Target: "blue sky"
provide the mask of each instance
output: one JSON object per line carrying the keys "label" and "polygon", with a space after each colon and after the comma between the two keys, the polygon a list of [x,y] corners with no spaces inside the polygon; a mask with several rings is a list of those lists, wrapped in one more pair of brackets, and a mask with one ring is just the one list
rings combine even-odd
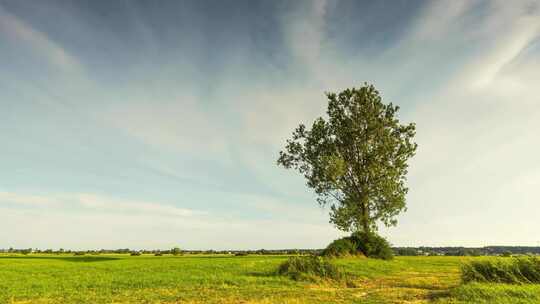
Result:
{"label": "blue sky", "polygon": [[295,126],[324,114],[326,103],[323,92],[335,91],[369,82],[381,90],[384,100],[401,105],[401,121],[417,123],[418,154],[410,165],[408,211],[400,216],[398,227],[380,230],[394,245],[539,245],[540,183],[540,94],[540,2],[534,1],[237,1],[229,3],[213,1],[0,1],[0,247],[83,248],[168,248],[174,246],[196,249],[320,248],[341,234],[328,223],[327,211],[319,207],[300,176],[275,166],[278,153]]}

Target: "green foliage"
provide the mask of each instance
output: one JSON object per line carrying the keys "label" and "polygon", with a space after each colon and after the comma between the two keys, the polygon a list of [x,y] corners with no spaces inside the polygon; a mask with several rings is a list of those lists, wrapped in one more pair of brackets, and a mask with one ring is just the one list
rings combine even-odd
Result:
{"label": "green foliage", "polygon": [[365,232],[362,231],[354,233],[351,237],[355,239],[359,250],[366,256],[372,258],[376,258],[385,260],[389,260],[393,259],[393,251],[390,245],[386,239],[372,232]]}
{"label": "green foliage", "polygon": [[314,256],[304,256],[302,257],[291,257],[280,265],[278,269],[278,274],[290,277],[294,280],[303,280],[316,281],[322,279],[338,280],[343,278],[343,275],[337,267],[328,260],[322,257]]}
{"label": "green foliage", "polygon": [[405,196],[408,190],[405,184],[408,165],[407,162],[415,153],[417,146],[412,140],[415,134],[415,124],[401,125],[396,115],[400,107],[383,103],[378,91],[372,85],[366,85],[358,89],[348,89],[338,94],[327,93],[328,101],[327,119],[317,118],[309,130],[302,124],[293,132],[278,160],[278,164],[288,169],[294,169],[300,172],[307,180],[308,187],[312,188],[318,196],[317,201],[322,205],[331,206],[330,221],[340,229],[346,231],[368,231],[376,230],[378,220],[387,226],[396,225],[396,216],[406,209]]}
{"label": "green foliage", "polygon": [[358,249],[358,245],[355,239],[351,237],[346,237],[335,240],[326,247],[321,254],[322,256],[326,257],[335,258],[340,257],[355,256],[361,254]]}
{"label": "green foliage", "polygon": [[463,255],[468,256],[481,256],[482,254],[479,250],[475,249],[466,249],[465,251],[464,249]]}
{"label": "green foliage", "polygon": [[324,249],[321,255],[327,257],[344,257],[358,255],[363,255],[370,258],[374,258],[386,260],[390,260],[393,259],[393,251],[389,243],[382,237],[372,232],[365,233],[361,231],[353,233],[351,236],[335,240]]}
{"label": "green foliage", "polygon": [[141,252],[135,251],[134,251],[130,253],[130,256],[141,256]]}
{"label": "green foliage", "polygon": [[396,255],[401,256],[417,256],[419,255],[418,251],[414,248],[398,248],[396,251]]}
{"label": "green foliage", "polygon": [[482,282],[505,283],[511,284],[532,283],[540,283],[540,259],[535,257],[517,257],[515,258],[506,258],[479,260],[475,260],[463,265],[461,269],[462,273],[462,280],[464,283],[473,282]]}

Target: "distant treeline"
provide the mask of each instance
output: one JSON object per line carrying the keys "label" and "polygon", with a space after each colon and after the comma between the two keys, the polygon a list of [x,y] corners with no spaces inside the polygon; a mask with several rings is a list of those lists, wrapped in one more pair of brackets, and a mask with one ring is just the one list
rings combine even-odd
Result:
{"label": "distant treeline", "polygon": [[540,247],[528,246],[487,246],[485,247],[478,247],[474,248],[470,247],[395,247],[393,248],[396,255],[407,256],[425,255],[430,256],[430,255],[447,256],[483,256],[490,255],[507,256],[515,254],[524,255],[532,254],[533,255],[540,255]]}
{"label": "distant treeline", "polygon": [[[253,250],[182,250],[179,248],[174,248],[166,250],[135,250],[127,248],[117,249],[84,250],[48,249],[32,249],[34,248],[18,249],[10,248],[8,249],[0,249],[0,253],[27,254],[64,254],[83,255],[87,254],[91,255],[108,254],[124,254],[139,255],[143,254],[164,255],[177,255],[190,254],[194,255],[201,254],[221,254],[241,256],[248,255],[317,255],[321,253],[323,249],[287,249],[269,250],[265,249]],[[489,255],[508,256],[516,254],[519,255],[540,255],[540,247],[526,246],[488,246],[475,248],[467,247],[393,247],[394,253],[399,256],[480,256]]]}
{"label": "distant treeline", "polygon": [[178,248],[175,248],[167,250],[136,250],[127,248],[117,249],[84,250],[50,249],[36,249],[32,248],[18,249],[10,248],[8,249],[0,249],[0,253],[29,254],[88,254],[92,255],[105,254],[130,254],[134,255],[145,254],[163,255],[170,254],[174,255],[193,254],[216,254],[239,255],[237,256],[254,254],[263,255],[299,255],[318,254],[323,250],[317,249],[290,249],[268,250],[264,249],[254,250],[182,250]]}

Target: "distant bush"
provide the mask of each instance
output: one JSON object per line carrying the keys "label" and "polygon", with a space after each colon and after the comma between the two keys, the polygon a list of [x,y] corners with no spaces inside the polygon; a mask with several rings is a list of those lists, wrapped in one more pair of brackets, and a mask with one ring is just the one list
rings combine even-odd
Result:
{"label": "distant bush", "polygon": [[395,250],[395,253],[400,256],[418,256],[419,254],[419,253],[416,249],[412,248],[399,248]]}
{"label": "distant bush", "polygon": [[162,256],[164,255],[160,252],[157,252],[153,255],[156,256]]}
{"label": "distant bush", "polygon": [[358,248],[358,242],[353,238],[349,237],[345,237],[340,239],[335,240],[331,243],[322,251],[321,255],[327,257],[341,257],[352,256],[356,255],[361,254]]}
{"label": "distant bush", "polygon": [[139,252],[132,252],[131,251],[130,256],[141,256],[141,253]]}
{"label": "distant bush", "polygon": [[316,281],[322,279],[338,280],[343,278],[343,275],[339,269],[335,265],[325,258],[316,256],[304,256],[302,257],[291,257],[280,265],[278,269],[278,274],[287,276],[294,280],[301,280]]}
{"label": "distant bush", "polygon": [[514,258],[492,259],[473,261],[463,265],[461,269],[462,273],[462,280],[464,283],[473,282],[483,282],[506,283],[512,284],[531,283],[540,283],[540,259],[535,257],[518,257]]}
{"label": "distant bush", "polygon": [[246,256],[249,254],[246,252],[238,252],[234,253],[234,256]]}
{"label": "distant bush", "polygon": [[80,252],[75,252],[74,255],[77,256],[82,256],[86,255],[86,252],[84,252],[78,251]]}

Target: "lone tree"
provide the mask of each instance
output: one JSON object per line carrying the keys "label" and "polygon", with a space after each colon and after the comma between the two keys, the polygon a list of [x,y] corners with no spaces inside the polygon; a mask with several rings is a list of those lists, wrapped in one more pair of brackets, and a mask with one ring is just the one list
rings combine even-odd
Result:
{"label": "lone tree", "polygon": [[338,94],[327,92],[328,103],[327,120],[321,117],[317,118],[309,130],[302,123],[296,128],[279,157],[278,164],[288,169],[295,169],[305,176],[308,187],[312,188],[318,196],[317,201],[322,205],[330,205],[330,222],[343,231],[371,233],[377,230],[377,222],[381,222],[387,226],[393,226],[397,224],[396,216],[402,211],[406,210],[405,196],[408,191],[406,186],[407,162],[415,153],[417,146],[413,141],[415,133],[415,124],[402,125],[396,116],[400,107],[383,103],[378,91],[371,85],[366,84],[360,88],[348,89]]}

